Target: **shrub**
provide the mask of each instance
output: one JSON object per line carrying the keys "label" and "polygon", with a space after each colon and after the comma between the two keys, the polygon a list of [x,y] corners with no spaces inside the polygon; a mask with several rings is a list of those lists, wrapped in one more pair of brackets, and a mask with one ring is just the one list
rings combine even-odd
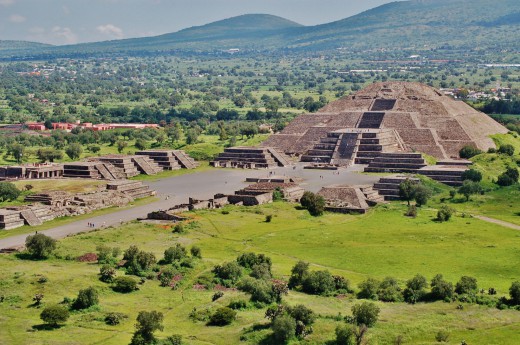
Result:
{"label": "shrub", "polygon": [[425,294],[425,290],[424,290],[427,286],[427,282],[425,277],[418,274],[416,276],[406,282],[406,288],[403,292],[404,298],[407,302],[414,304],[423,298]]}
{"label": "shrub", "polygon": [[288,315],[283,315],[275,318],[272,324],[273,336],[277,344],[283,344],[287,343],[290,339],[294,337],[296,330],[296,320]]}
{"label": "shrub", "polygon": [[237,263],[241,266],[248,269],[252,269],[255,265],[263,264],[267,264],[269,271],[271,270],[272,262],[271,258],[267,256],[264,254],[257,254],[250,252],[248,253],[244,253],[240,255],[237,259]]}
{"label": "shrub", "polygon": [[164,251],[164,261],[169,264],[171,264],[176,261],[179,261],[186,257],[187,253],[187,251],[185,247],[178,243],[176,243],[174,247],[170,247]]}
{"label": "shrub", "polygon": [[449,336],[449,334],[445,331],[440,331],[436,334],[435,338],[437,342],[448,342]]}
{"label": "shrub", "polygon": [[190,254],[193,256],[191,257],[200,258],[198,259],[202,258],[201,251],[200,247],[196,246],[192,246],[190,250]]}
{"label": "shrub", "polygon": [[272,278],[272,275],[270,270],[270,266],[266,263],[260,263],[262,264],[257,264],[252,267],[252,271],[250,275],[255,278],[260,279],[267,280]]}
{"label": "shrub", "polygon": [[511,298],[511,303],[515,305],[520,305],[520,281],[514,281],[509,289],[509,293]]}
{"label": "shrub", "polygon": [[230,324],[235,320],[236,316],[236,311],[230,308],[226,307],[222,307],[218,309],[211,315],[209,323],[210,325],[219,326],[225,326]]}
{"label": "shrub", "polygon": [[100,280],[107,283],[113,282],[114,279],[116,275],[116,270],[111,265],[105,264],[100,269]]}
{"label": "shrub", "polygon": [[452,208],[446,205],[444,205],[438,210],[437,214],[437,218],[436,219],[441,222],[448,221],[452,216],[455,212],[455,209]]}
{"label": "shrub", "polygon": [[497,182],[498,185],[503,186],[509,186],[514,184],[518,182],[519,178],[519,173],[517,168],[515,167],[508,167],[505,172],[500,175],[499,176]]}
{"label": "shrub", "polygon": [[374,303],[368,302],[362,302],[364,303],[354,305],[351,310],[353,315],[354,322],[358,325],[365,325],[368,327],[372,327],[377,322],[380,310]]}
{"label": "shrub", "polygon": [[185,232],[184,226],[180,223],[179,223],[175,225],[172,231],[174,233],[178,233],[180,234]]}
{"label": "shrub", "polygon": [[513,156],[515,152],[514,146],[513,146],[509,144],[505,144],[505,145],[500,146],[498,150],[498,153],[503,154],[510,156]]}
{"label": "shrub", "polygon": [[289,288],[293,288],[297,287],[301,285],[304,279],[308,274],[309,270],[309,264],[305,262],[299,260],[291,270],[291,276],[289,280],[289,285],[288,283]]}
{"label": "shrub", "polygon": [[458,294],[473,294],[477,292],[478,288],[477,283],[477,279],[473,277],[467,276],[462,276],[460,280],[456,283],[455,290]]}
{"label": "shrub", "polygon": [[229,262],[222,265],[216,265],[212,271],[216,276],[218,278],[219,282],[226,286],[231,286],[235,284],[239,280],[242,275],[242,267],[235,262]]}
{"label": "shrub", "polygon": [[174,277],[178,274],[177,270],[171,267],[168,267],[164,269],[158,274],[159,282],[160,280],[160,285],[164,287],[170,286]]}
{"label": "shrub", "polygon": [[432,193],[431,189],[426,186],[421,184],[417,184],[414,189],[414,193],[413,197],[416,202],[417,206],[419,206],[426,205],[428,201],[431,197]]}
{"label": "shrub", "polygon": [[271,215],[266,215],[265,220],[266,223],[270,223],[271,221],[273,216]]}
{"label": "shrub", "polygon": [[228,308],[235,310],[243,310],[247,308],[247,301],[241,299],[239,300],[234,300],[229,303]]}
{"label": "shrub", "polygon": [[468,201],[469,201],[471,195],[481,193],[482,189],[482,187],[479,182],[475,182],[470,180],[464,180],[462,186],[459,187],[458,192],[459,193],[465,196],[467,202]]}
{"label": "shrub", "polygon": [[159,342],[158,345],[182,345],[182,336],[177,334],[168,337],[165,339]]}
{"label": "shrub", "polygon": [[107,325],[118,325],[125,319],[129,317],[125,314],[117,312],[111,312],[106,315],[104,320]]}
{"label": "shrub", "polygon": [[80,290],[76,299],[72,305],[72,308],[78,310],[82,309],[86,309],[95,305],[99,303],[99,299],[98,294],[96,289],[92,287],[88,287],[90,288]]}
{"label": "shrub", "polygon": [[212,297],[212,300],[213,302],[219,299],[224,296],[224,293],[221,291],[217,291],[217,293],[216,291]]}
{"label": "shrub", "polygon": [[323,270],[325,271],[315,271],[308,274],[304,279],[302,283],[302,290],[307,293],[311,294],[322,295],[326,295],[332,293],[335,289],[335,283],[333,278],[329,271]]}
{"label": "shrub", "polygon": [[7,182],[0,182],[0,202],[11,201],[12,201],[18,198],[21,193],[21,192],[13,183]]}
{"label": "shrub", "polygon": [[464,146],[459,152],[460,159],[461,158],[468,159],[473,157],[477,155],[482,153],[482,151],[472,146]]}
{"label": "shrub", "polygon": [[164,316],[161,312],[153,311],[149,312],[145,311],[140,311],[137,317],[136,330],[132,338],[130,345],[137,345],[152,344],[156,343],[156,339],[153,333],[158,330],[163,330],[163,326],[162,324]]}
{"label": "shrub", "polygon": [[122,276],[123,277],[118,277],[114,279],[114,283],[113,290],[117,292],[124,293],[129,293],[135,291],[137,288],[137,281],[134,279],[130,277]]}
{"label": "shrub", "polygon": [[277,296],[274,292],[272,283],[263,280],[247,277],[240,282],[238,287],[240,290],[251,294],[251,300],[254,302],[258,302],[268,304],[272,303],[276,300]]}
{"label": "shrub", "polygon": [[482,174],[480,171],[473,169],[468,169],[470,170],[466,170],[462,175],[462,179],[464,180],[468,180],[476,182],[480,182],[482,179]]}
{"label": "shrub", "polygon": [[120,254],[120,249],[118,248],[111,248],[107,246],[101,245],[96,247],[97,255],[99,264],[114,264],[117,260],[117,258]]}
{"label": "shrub", "polygon": [[316,315],[315,314],[312,310],[301,304],[293,307],[288,307],[287,311],[290,316],[294,318],[297,322],[302,322],[305,326],[309,326],[313,324],[314,323],[316,319]]}
{"label": "shrub", "polygon": [[336,344],[339,345],[353,345],[355,344],[354,339],[354,332],[352,328],[346,325],[341,325],[337,326],[335,331],[336,339]]}
{"label": "shrub", "polygon": [[386,277],[381,283],[377,292],[378,299],[385,302],[399,302],[403,300],[402,293],[401,289],[396,279],[390,277]]}
{"label": "shrub", "polygon": [[409,205],[406,213],[404,214],[408,217],[412,217],[415,218],[417,215],[417,209],[416,205]]}
{"label": "shrub", "polygon": [[380,286],[380,282],[377,280],[373,278],[368,278],[368,279],[360,283],[358,286],[360,290],[358,293],[358,298],[364,299],[368,299],[377,300],[378,298],[378,293],[377,293]]}
{"label": "shrub", "polygon": [[302,207],[306,208],[312,216],[319,216],[323,214],[324,212],[325,206],[325,202],[324,198],[311,192],[307,191],[306,191],[300,200]]}
{"label": "shrub", "polygon": [[442,274],[437,274],[432,280],[430,284],[431,288],[431,295],[434,300],[451,300],[453,296],[454,292],[453,284],[444,280]]}
{"label": "shrub", "polygon": [[56,246],[56,240],[43,234],[36,234],[27,237],[25,243],[27,249],[29,253],[33,258],[40,259],[44,259],[48,257],[55,250]]}
{"label": "shrub", "polygon": [[53,305],[47,307],[41,312],[40,317],[45,323],[55,327],[62,323],[66,322],[70,315],[69,310],[64,306],[57,305]]}

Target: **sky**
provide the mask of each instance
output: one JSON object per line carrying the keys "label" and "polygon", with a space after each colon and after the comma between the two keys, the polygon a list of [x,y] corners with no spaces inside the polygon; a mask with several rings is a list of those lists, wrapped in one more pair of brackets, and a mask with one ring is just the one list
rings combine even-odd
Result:
{"label": "sky", "polygon": [[59,45],[158,35],[177,31],[186,28],[205,24],[215,21],[243,14],[256,13],[264,13],[280,16],[304,25],[313,25],[325,23],[345,18],[395,0],[0,0],[0,40],[22,40]]}

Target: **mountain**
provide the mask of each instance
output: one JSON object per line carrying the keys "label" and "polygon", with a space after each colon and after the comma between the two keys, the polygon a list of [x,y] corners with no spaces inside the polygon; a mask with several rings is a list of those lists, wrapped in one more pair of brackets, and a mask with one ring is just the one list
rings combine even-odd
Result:
{"label": "mountain", "polygon": [[36,49],[50,47],[52,45],[40,43],[24,41],[6,40],[0,40],[0,51],[6,51],[25,50]]}
{"label": "mountain", "polygon": [[319,51],[343,47],[354,50],[383,48],[392,49],[416,48],[448,46],[460,49],[504,49],[520,49],[520,0],[412,0],[389,3],[348,18],[325,24],[313,26],[304,26],[280,17],[263,14],[252,14],[235,17],[158,36],[45,48],[39,49],[36,55],[34,50],[28,50],[25,57],[46,58],[72,56],[171,54],[186,52],[191,53],[210,53],[236,48],[245,51]]}

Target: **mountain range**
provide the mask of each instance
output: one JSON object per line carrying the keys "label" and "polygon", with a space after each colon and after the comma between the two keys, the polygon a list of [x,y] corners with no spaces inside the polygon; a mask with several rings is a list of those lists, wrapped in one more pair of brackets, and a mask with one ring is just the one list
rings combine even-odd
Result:
{"label": "mountain range", "polygon": [[231,49],[262,52],[283,51],[320,51],[341,48],[354,50],[375,49],[394,49],[434,47],[447,46],[460,49],[487,48],[520,50],[520,0],[409,0],[389,3],[348,18],[325,24],[313,26],[305,26],[280,17],[264,14],[249,14],[231,18],[158,36],[108,41],[64,46],[51,46],[33,43],[14,41],[9,45],[8,41],[0,41],[0,56],[14,58],[31,57],[35,58],[113,55],[134,55],[219,52]]}

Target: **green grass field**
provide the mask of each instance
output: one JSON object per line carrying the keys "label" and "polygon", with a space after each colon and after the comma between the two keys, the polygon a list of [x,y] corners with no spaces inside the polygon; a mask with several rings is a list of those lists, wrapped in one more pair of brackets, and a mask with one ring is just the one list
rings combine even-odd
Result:
{"label": "green grass field", "polygon": [[[420,209],[417,219],[404,218],[405,204],[397,203],[381,206],[362,216],[331,214],[316,218],[288,203],[275,203],[258,207],[225,207],[229,214],[218,211],[200,211],[190,214],[193,224],[187,235],[172,234],[170,229],[163,226],[133,222],[118,228],[110,228],[60,240],[56,258],[45,261],[24,261],[13,255],[0,255],[0,294],[4,299],[0,306],[0,344],[127,344],[133,331],[135,317],[140,310],[158,310],[165,314],[164,331],[156,333],[159,338],[181,333],[186,344],[238,344],[256,344],[269,334],[270,330],[251,331],[254,324],[266,324],[264,308],[239,311],[237,320],[229,327],[208,327],[204,323],[191,321],[188,316],[192,309],[213,308],[245,295],[239,292],[225,292],[224,297],[211,303],[212,291],[199,291],[192,288],[196,276],[210,270],[215,264],[234,259],[240,253],[250,251],[267,254],[272,258],[274,277],[287,278],[293,265],[299,260],[311,262],[311,269],[327,269],[348,278],[355,286],[368,277],[382,278],[392,275],[402,283],[419,272],[429,279],[441,272],[448,281],[456,282],[463,274],[478,278],[479,288],[495,287],[500,295],[506,295],[511,282],[520,278],[520,232],[470,218],[457,217],[446,223],[434,223],[435,210],[431,208]],[[520,327],[520,312],[466,304],[463,310],[457,310],[456,303],[437,302],[412,305],[401,303],[378,303],[382,310],[379,322],[369,332],[370,344],[392,344],[397,335],[402,335],[406,344],[435,344],[435,333],[445,329],[450,335],[450,344],[459,344],[463,338],[470,344],[515,344]],[[183,280],[178,290],[160,287],[158,281],[147,281],[139,291],[126,295],[116,293],[97,279],[98,264],[76,262],[73,258],[95,250],[96,245],[103,244],[125,249],[133,243],[161,258],[165,249],[178,242],[188,247],[195,244],[201,248],[203,258]],[[100,305],[83,312],[74,312],[64,327],[50,331],[33,329],[42,322],[39,318],[40,309],[30,306],[32,297],[39,292],[45,293],[44,304],[58,303],[65,297],[74,298],[79,289],[92,285],[100,290]],[[303,303],[320,315],[314,327],[314,332],[301,344],[323,344],[334,339],[334,328],[340,323],[333,318],[339,314],[348,315],[354,302],[353,297],[340,298],[311,296],[291,291],[285,299],[289,304]],[[105,312],[120,311],[129,315],[129,319],[117,326],[106,326],[103,321]],[[37,282],[39,275],[45,275],[49,281],[43,284]],[[275,215],[271,223],[263,222],[267,214]]]}

